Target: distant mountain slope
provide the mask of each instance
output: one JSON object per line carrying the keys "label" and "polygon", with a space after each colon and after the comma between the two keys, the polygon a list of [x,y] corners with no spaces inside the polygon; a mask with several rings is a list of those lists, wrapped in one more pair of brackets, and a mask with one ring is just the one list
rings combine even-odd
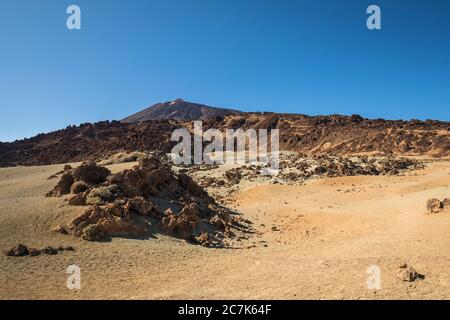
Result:
{"label": "distant mountain slope", "polygon": [[[310,117],[303,115],[268,113],[243,113],[210,118],[203,121],[204,130],[209,128],[226,129],[263,129],[279,129],[281,150],[290,150],[312,155],[348,155],[366,153],[404,155],[410,156],[421,155],[440,157],[450,156],[450,122],[430,121],[392,121],[380,119],[374,120],[365,119],[358,116],[345,116],[335,115]],[[100,159],[119,152],[144,151],[160,151],[169,152],[175,143],[170,141],[171,132],[178,128],[192,128],[192,120],[156,120],[136,123],[110,122],[106,121],[93,124],[85,124],[78,126],[70,126],[61,130],[10,143],[0,143],[0,167],[19,165],[41,165]]]}
{"label": "distant mountain slope", "polygon": [[152,106],[130,116],[121,121],[125,123],[133,123],[150,120],[164,120],[168,119],[181,120],[197,120],[201,119],[203,120],[208,118],[221,117],[232,114],[240,114],[240,111],[228,109],[212,107],[201,104],[188,102],[181,99],[177,99],[175,100],[162,103],[158,103]]}

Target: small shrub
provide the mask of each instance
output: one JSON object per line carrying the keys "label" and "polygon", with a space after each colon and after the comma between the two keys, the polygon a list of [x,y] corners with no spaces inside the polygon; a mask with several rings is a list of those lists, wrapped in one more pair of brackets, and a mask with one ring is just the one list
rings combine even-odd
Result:
{"label": "small shrub", "polygon": [[116,154],[112,156],[108,159],[102,160],[104,161],[99,162],[99,165],[107,165],[125,163],[138,161],[146,157],[146,154],[142,152],[134,151],[136,152],[129,153],[125,153],[121,152]]}
{"label": "small shrub", "polygon": [[89,241],[96,241],[101,240],[104,236],[103,232],[99,230],[97,225],[95,224],[91,224],[89,225],[83,229],[82,234],[82,238]]}

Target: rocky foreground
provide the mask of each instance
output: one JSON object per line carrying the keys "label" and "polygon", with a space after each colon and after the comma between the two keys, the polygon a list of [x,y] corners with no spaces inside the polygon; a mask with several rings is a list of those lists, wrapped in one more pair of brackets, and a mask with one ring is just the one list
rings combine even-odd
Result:
{"label": "rocky foreground", "polygon": [[[95,162],[85,162],[75,168],[66,165],[63,171],[48,178],[61,177],[54,189],[47,193],[48,197],[67,197],[68,204],[72,206],[85,206],[86,210],[67,224],[57,226],[54,230],[60,233],[73,235],[89,241],[102,241],[113,236],[144,237],[153,227],[170,235],[209,247],[223,247],[228,245],[225,239],[235,237],[237,233],[250,233],[250,221],[240,218],[231,210],[218,204],[204,188],[215,189],[214,195],[223,187],[228,195],[235,191],[234,187],[243,181],[266,180],[271,179],[272,183],[302,184],[308,179],[330,177],[365,175],[398,175],[410,170],[424,169],[424,164],[420,161],[403,158],[385,157],[380,158],[366,157],[356,157],[348,158],[321,156],[306,159],[303,155],[282,155],[278,175],[271,177],[262,176],[263,165],[238,166],[225,171],[220,179],[206,172],[218,172],[219,165],[190,166],[174,171],[167,157],[163,154],[150,154],[143,157],[135,167],[113,174],[105,167],[99,165]],[[198,180],[198,185],[191,176]],[[112,157],[122,159],[128,157]]]}
{"label": "rocky foreground", "polygon": [[[0,254],[1,297],[5,299],[190,299],[216,298],[221,299],[444,299],[450,297],[448,268],[450,264],[449,219],[449,161],[442,159],[420,162],[394,157],[305,157],[301,155],[289,155],[287,164],[281,166],[280,175],[295,170],[299,180],[277,177],[264,179],[252,176],[252,170],[230,168],[226,166],[166,169],[158,165],[174,183],[148,184],[148,192],[124,194],[128,188],[110,189],[112,176],[127,177],[127,184],[134,186],[133,177],[152,176],[152,165],[119,162],[139,155],[114,157],[106,168],[87,162],[80,168],[80,164],[7,168],[0,168],[0,248],[7,254]],[[216,200],[215,191],[222,191],[223,199],[215,201],[234,211],[229,214],[242,224],[251,221],[251,234],[231,226],[230,231],[236,235],[228,237],[209,220],[216,214],[206,217],[199,211],[199,228],[194,230],[194,239],[206,229],[209,235],[224,234],[223,239],[206,247],[191,238],[186,241],[165,228],[170,222],[165,213],[170,206],[174,216],[180,215],[184,208],[199,200],[178,182],[184,173],[200,186],[211,177],[226,182],[224,187],[202,187]],[[73,232],[87,222],[85,234],[89,239],[105,226],[106,230],[120,222],[138,227],[143,226],[149,230],[142,236],[119,232],[104,235],[97,241],[83,239],[83,231],[78,238]],[[77,264],[82,269],[82,290],[67,290],[67,266]],[[143,203],[153,204],[161,213],[162,219],[153,217],[154,211],[145,216],[130,207],[136,196]],[[65,174],[71,184],[67,195],[44,197],[45,193],[54,188]],[[374,290],[367,287],[371,269],[381,271],[381,289]],[[188,197],[187,202],[174,197],[166,198],[164,192],[169,185]],[[116,205],[125,211],[129,207],[130,221],[125,212],[117,216],[107,210]],[[105,216],[103,221],[90,213],[95,206]],[[68,204],[77,194],[87,205]],[[51,231],[59,224],[69,235]],[[235,171],[243,171],[240,180],[236,179]],[[216,247],[231,247],[235,250],[223,250]],[[88,168],[100,174],[86,173]]]}

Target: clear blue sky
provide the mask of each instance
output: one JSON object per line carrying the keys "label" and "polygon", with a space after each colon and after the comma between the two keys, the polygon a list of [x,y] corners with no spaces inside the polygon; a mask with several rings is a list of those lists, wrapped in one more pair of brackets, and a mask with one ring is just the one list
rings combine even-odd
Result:
{"label": "clear blue sky", "polygon": [[[122,118],[154,103],[179,98],[211,105],[251,111],[259,110],[309,114],[360,114],[368,118],[408,119],[413,118],[450,120],[450,0],[341,1],[261,0],[71,0],[1,0],[0,5],[0,141],[8,141],[62,128],[70,124]],[[366,27],[366,9],[369,4],[378,4],[382,11],[382,31],[369,31]],[[71,4],[80,5],[82,12],[82,31],[71,31],[66,28],[66,7]]]}

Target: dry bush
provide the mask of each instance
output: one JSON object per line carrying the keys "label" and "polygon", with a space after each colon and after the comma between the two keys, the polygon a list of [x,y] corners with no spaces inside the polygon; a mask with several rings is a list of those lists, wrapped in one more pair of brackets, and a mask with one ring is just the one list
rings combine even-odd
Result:
{"label": "dry bush", "polygon": [[148,155],[145,153],[136,151],[131,153],[126,153],[122,152],[112,155],[110,158],[103,160],[99,162],[99,165],[105,166],[106,165],[118,164],[122,163],[133,162],[138,161],[146,157]]}

